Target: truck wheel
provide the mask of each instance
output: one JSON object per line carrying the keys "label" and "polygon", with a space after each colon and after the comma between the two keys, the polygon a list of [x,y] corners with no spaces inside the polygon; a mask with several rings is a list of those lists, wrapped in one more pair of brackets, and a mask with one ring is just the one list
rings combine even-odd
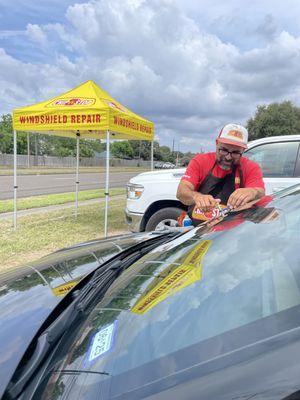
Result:
{"label": "truck wheel", "polygon": [[170,227],[174,227],[178,226],[177,217],[178,219],[179,215],[184,211],[182,209],[174,207],[169,207],[161,209],[153,214],[149,219],[146,225],[145,231],[149,231],[158,230]]}

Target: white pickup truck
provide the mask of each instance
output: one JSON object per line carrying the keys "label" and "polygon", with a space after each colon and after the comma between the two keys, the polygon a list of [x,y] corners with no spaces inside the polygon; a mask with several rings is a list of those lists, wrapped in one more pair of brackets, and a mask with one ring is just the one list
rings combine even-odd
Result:
{"label": "white pickup truck", "polygon": [[[130,229],[135,232],[162,229],[164,225],[171,226],[177,226],[177,218],[182,211],[187,208],[176,198],[177,185],[185,171],[185,168],[177,169],[154,171],[142,173],[130,179],[127,185],[127,202],[125,212],[127,223]],[[266,189],[266,194],[270,194],[300,182],[300,135],[283,136],[269,137],[253,141],[249,143],[245,156],[259,163],[263,171],[264,178]]]}

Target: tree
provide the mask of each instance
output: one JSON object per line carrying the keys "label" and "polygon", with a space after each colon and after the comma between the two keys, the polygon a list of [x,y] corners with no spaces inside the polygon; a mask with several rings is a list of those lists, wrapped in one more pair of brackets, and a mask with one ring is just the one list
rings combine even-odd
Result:
{"label": "tree", "polygon": [[[183,166],[187,166],[192,158],[196,156],[196,153],[188,152],[186,153],[184,153],[180,161],[181,161],[181,165]],[[203,152],[202,148],[200,152],[203,153]]]}
{"label": "tree", "polygon": [[[0,125],[0,153],[9,154],[13,154],[13,135],[12,116],[9,114],[5,114],[1,116]],[[18,154],[27,154],[27,134],[23,132],[18,132],[17,139]]]}
{"label": "tree", "polygon": [[10,113],[5,115],[2,115],[0,123],[0,152],[3,153],[12,153],[13,151],[13,136],[12,121]]}
{"label": "tree", "polygon": [[129,141],[129,142],[133,150],[133,157],[136,158],[140,158],[140,153],[142,145],[142,141],[132,140]]}
{"label": "tree", "polygon": [[[137,141],[131,140],[133,141],[129,141],[133,149],[134,154],[133,158],[140,158],[144,160],[150,160],[151,156],[151,142],[149,141]],[[155,160],[162,160],[160,152],[160,147],[158,142],[154,140],[153,149],[153,156]]]}
{"label": "tree", "polygon": [[274,103],[267,105],[258,106],[254,117],[250,118],[247,122],[247,128],[249,132],[249,139],[253,140],[264,137],[287,135],[298,134],[300,130],[300,108],[295,106],[289,100],[281,103]]}
{"label": "tree", "polygon": [[[151,141],[142,141],[141,156],[142,159],[146,160],[150,160],[151,158]],[[153,159],[157,160],[161,160],[160,149],[159,143],[156,141],[154,141],[153,146]]]}
{"label": "tree", "polygon": [[95,156],[95,152],[97,152],[99,153],[105,150],[105,145],[99,142],[101,141],[97,140],[93,140],[81,139],[80,142],[80,156],[83,157],[91,157],[91,158]]}
{"label": "tree", "polygon": [[176,158],[176,154],[175,152],[171,152],[170,148],[167,146],[160,146],[160,152],[162,157],[162,161],[171,162],[171,163],[175,163]]}
{"label": "tree", "polygon": [[132,159],[134,155],[134,153],[133,149],[131,145],[128,141],[122,141],[120,142],[113,142],[111,145],[111,151],[112,155],[118,158],[128,158]]}

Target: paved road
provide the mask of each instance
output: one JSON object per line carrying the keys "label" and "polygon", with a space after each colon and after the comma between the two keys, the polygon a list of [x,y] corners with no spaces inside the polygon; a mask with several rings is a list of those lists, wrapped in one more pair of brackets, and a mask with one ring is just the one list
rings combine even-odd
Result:
{"label": "paved road", "polygon": [[[56,174],[52,175],[22,175],[18,176],[18,198],[46,194],[70,192],[75,191],[75,174]],[[82,173],[79,177],[80,182],[79,189],[81,190],[94,189],[105,189],[105,173]],[[0,199],[9,199],[13,198],[13,176],[0,176]],[[110,187],[124,187],[130,178],[138,174],[135,172],[129,172],[119,173],[115,172],[110,174]]]}

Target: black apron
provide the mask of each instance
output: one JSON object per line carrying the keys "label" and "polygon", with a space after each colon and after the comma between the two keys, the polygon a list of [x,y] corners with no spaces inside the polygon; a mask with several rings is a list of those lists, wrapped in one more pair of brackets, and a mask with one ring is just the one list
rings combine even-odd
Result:
{"label": "black apron", "polygon": [[[235,182],[237,166],[232,166],[232,172],[228,174],[223,178],[219,178],[214,176],[212,172],[217,162],[216,160],[213,166],[199,187],[198,192],[202,194],[208,194],[212,196],[221,200],[221,204],[226,205],[228,200],[230,196],[235,190]],[[194,227],[195,226],[202,222],[198,220],[193,220],[192,215],[195,204],[188,207],[188,216],[192,219]],[[239,187],[243,187],[243,177],[241,168],[238,168],[239,178],[240,180]]]}

